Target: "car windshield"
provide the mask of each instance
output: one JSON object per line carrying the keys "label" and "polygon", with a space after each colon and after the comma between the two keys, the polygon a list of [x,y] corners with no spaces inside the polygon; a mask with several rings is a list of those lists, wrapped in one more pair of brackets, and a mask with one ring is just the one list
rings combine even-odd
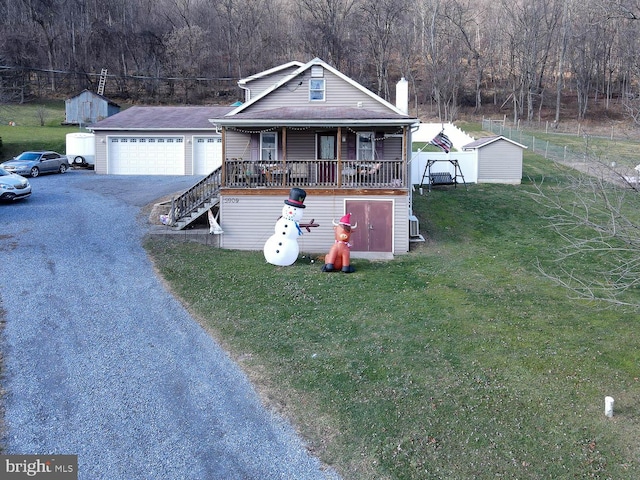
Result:
{"label": "car windshield", "polygon": [[14,158],[17,160],[37,160],[40,156],[40,154],[32,152],[24,152]]}
{"label": "car windshield", "polygon": [[3,176],[10,175],[10,172],[6,171],[5,169],[0,167],[0,176]]}

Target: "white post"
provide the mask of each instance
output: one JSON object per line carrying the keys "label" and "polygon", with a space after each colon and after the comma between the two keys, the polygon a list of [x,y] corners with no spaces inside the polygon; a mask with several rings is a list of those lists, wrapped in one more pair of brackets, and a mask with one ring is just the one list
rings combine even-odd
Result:
{"label": "white post", "polygon": [[610,418],[613,417],[614,402],[614,398],[610,396],[606,396],[605,399],[605,415]]}

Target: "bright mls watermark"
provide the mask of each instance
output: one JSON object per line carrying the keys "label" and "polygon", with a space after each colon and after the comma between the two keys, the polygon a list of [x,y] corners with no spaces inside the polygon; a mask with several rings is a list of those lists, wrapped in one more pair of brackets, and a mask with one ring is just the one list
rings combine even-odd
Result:
{"label": "bright mls watermark", "polygon": [[0,478],[8,480],[40,479],[49,480],[78,480],[78,459],[77,455],[0,455]]}

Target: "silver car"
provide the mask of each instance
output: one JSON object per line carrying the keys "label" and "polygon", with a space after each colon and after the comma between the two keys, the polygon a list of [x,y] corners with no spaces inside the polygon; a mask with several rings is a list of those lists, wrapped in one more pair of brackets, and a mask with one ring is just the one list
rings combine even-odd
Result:
{"label": "silver car", "polygon": [[32,177],[36,177],[43,173],[53,172],[56,173],[64,173],[68,170],[69,166],[68,160],[66,156],[53,151],[26,151],[8,161],[4,162],[1,166],[7,171],[20,175],[27,175]]}
{"label": "silver car", "polygon": [[12,201],[21,198],[25,198],[31,195],[31,187],[27,179],[19,175],[9,172],[3,168],[0,168],[0,200],[5,201]]}

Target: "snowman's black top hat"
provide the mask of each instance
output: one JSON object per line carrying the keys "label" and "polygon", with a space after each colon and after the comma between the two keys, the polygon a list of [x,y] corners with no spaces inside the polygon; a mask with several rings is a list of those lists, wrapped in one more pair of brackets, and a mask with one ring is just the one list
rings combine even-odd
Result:
{"label": "snowman's black top hat", "polygon": [[292,188],[289,195],[289,199],[285,200],[284,203],[288,205],[300,208],[305,208],[304,201],[306,197],[306,193],[305,190],[298,188]]}

